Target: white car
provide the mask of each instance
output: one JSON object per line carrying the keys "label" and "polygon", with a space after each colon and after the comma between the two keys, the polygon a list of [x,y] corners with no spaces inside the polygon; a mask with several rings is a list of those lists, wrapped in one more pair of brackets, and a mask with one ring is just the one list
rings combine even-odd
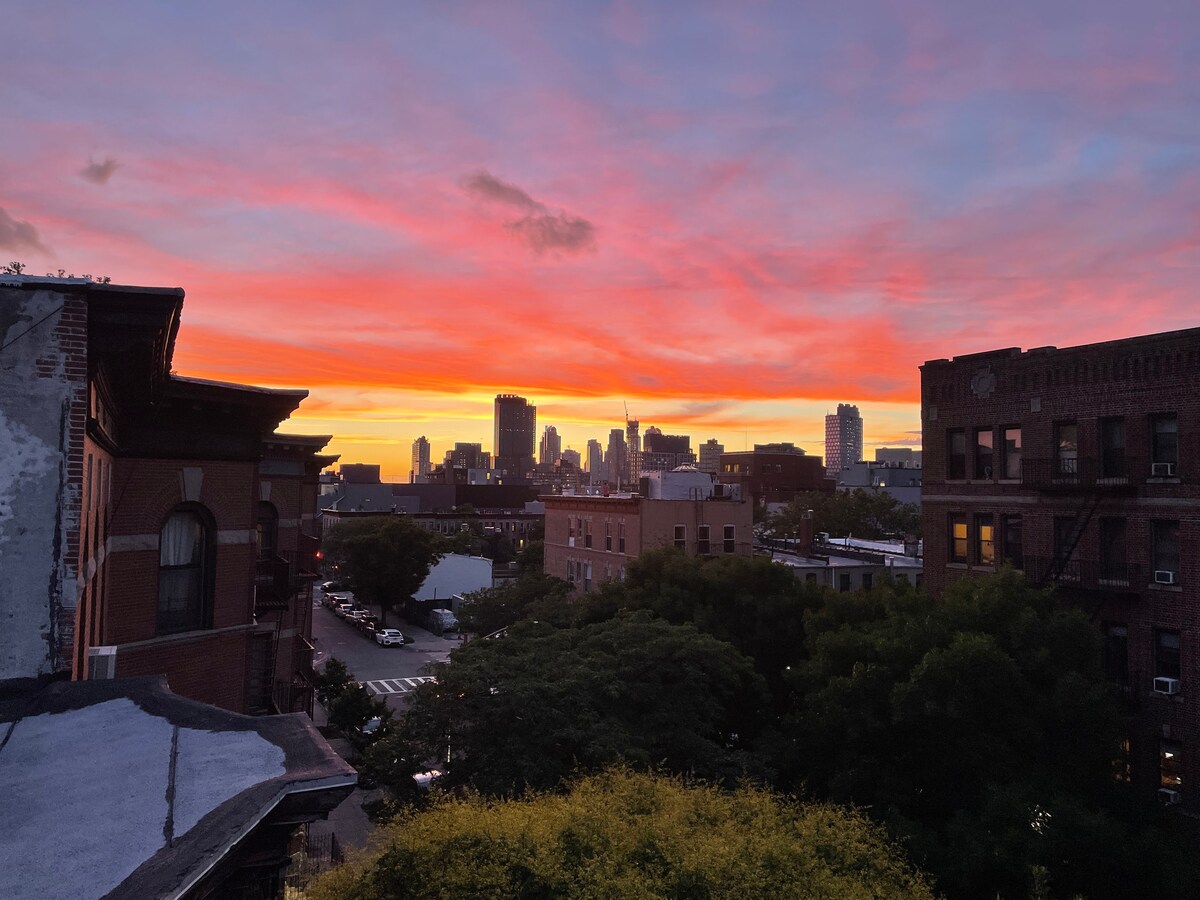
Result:
{"label": "white car", "polygon": [[404,636],[398,629],[388,628],[378,630],[375,634],[375,641],[382,646],[386,646],[397,645],[402,646],[405,642]]}

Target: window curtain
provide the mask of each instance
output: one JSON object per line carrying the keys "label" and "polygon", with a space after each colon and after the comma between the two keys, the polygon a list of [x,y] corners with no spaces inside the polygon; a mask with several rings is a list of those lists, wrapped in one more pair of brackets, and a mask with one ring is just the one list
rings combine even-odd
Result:
{"label": "window curtain", "polygon": [[162,529],[160,541],[160,566],[167,567],[191,565],[198,562],[201,540],[201,524],[195,513],[175,512]]}

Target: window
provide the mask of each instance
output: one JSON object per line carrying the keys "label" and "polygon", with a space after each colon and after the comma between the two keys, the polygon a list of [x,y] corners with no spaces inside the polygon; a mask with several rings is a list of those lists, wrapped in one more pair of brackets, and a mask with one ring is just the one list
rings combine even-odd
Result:
{"label": "window", "polygon": [[586,592],[590,591],[592,583],[592,567],[590,563],[582,564],[583,571],[584,591]]}
{"label": "window", "polygon": [[1132,763],[1131,740],[1126,737],[1119,742],[1118,749],[1118,754],[1113,763],[1114,781],[1127,784],[1132,781]]}
{"label": "window", "polygon": [[838,588],[840,592],[849,592],[851,589],[851,575],[847,573],[841,573],[838,577]]}
{"label": "window", "polygon": [[949,514],[950,562],[966,564],[968,557],[968,535],[967,520],[965,514]]}
{"label": "window", "polygon": [[584,534],[583,522],[582,518],[576,517],[576,533],[578,537],[582,538]]}
{"label": "window", "polygon": [[1126,550],[1126,520],[1122,518],[1113,518],[1105,517],[1100,519],[1099,527],[1100,541],[1100,578],[1109,581],[1128,581]]}
{"label": "window", "polygon": [[573,585],[575,581],[575,564],[573,560],[568,560],[567,565],[567,580],[569,584]]}
{"label": "window", "polygon": [[873,586],[873,573],[863,573],[862,578],[862,588],[865,592],[871,590]]}
{"label": "window", "polygon": [[1179,565],[1179,522],[1171,520],[1153,520],[1152,525],[1152,562],[1155,582],[1172,584],[1178,581]]}
{"label": "window", "polygon": [[572,541],[575,536],[574,523],[574,518],[568,515],[568,534],[569,542]]}
{"label": "window", "polygon": [[1172,415],[1159,415],[1151,417],[1152,439],[1152,475],[1167,476],[1175,476],[1178,462],[1178,437],[1177,416]]}
{"label": "window", "polygon": [[1178,741],[1160,740],[1159,745],[1160,777],[1160,787],[1178,790],[1183,787],[1182,765],[1182,746]]}
{"label": "window", "polygon": [[1003,448],[1003,478],[1008,479],[1021,479],[1022,432],[1020,426],[1005,426],[1003,430],[1004,439]]}
{"label": "window", "polygon": [[710,554],[710,536],[711,526],[706,524],[697,526],[697,552],[701,555],[706,555]]}
{"label": "window", "polygon": [[1105,673],[1110,680],[1123,685],[1128,683],[1128,634],[1126,625],[1110,624],[1105,627],[1105,639],[1103,659]]}
{"label": "window", "polygon": [[807,584],[817,584],[817,574],[814,572],[808,572],[805,576],[805,580]]}
{"label": "window", "polygon": [[176,508],[160,531],[160,554],[157,617],[157,633],[170,634],[210,627],[211,601],[215,544],[214,537],[215,528],[206,512],[194,505]]}
{"label": "window", "polygon": [[723,525],[723,553],[734,553],[736,550],[736,525]]}
{"label": "window", "polygon": [[1056,463],[1055,470],[1057,474],[1073,476],[1078,474],[1078,442],[1077,425],[1073,422],[1055,423],[1054,431],[1055,459]]}
{"label": "window", "polygon": [[1155,629],[1155,636],[1154,660],[1155,668],[1155,677],[1165,677],[1179,679],[1181,671],[1180,656],[1180,635],[1178,631],[1159,629]]}
{"label": "window", "polygon": [[1079,578],[1079,567],[1076,552],[1078,548],[1078,536],[1075,532],[1077,521],[1076,517],[1055,517],[1053,521],[1054,550],[1056,560],[1065,558],[1061,578],[1068,580],[1074,580]]}
{"label": "window", "polygon": [[947,430],[947,463],[946,478],[950,480],[962,480],[966,478],[966,453],[965,432],[961,429]]}
{"label": "window", "polygon": [[1118,417],[1100,419],[1101,456],[1101,475],[1105,478],[1123,478],[1127,476],[1125,450],[1126,446],[1124,418]]}
{"label": "window", "polygon": [[993,447],[994,435],[991,428],[981,428],[975,430],[975,463],[974,478],[982,480],[991,479],[993,474]]}
{"label": "window", "polygon": [[605,525],[605,550],[611,552],[613,548],[612,546],[613,542],[612,531],[612,523],[606,520]]}
{"label": "window", "polygon": [[592,537],[591,520],[589,519],[584,524],[584,544],[586,548],[592,548]]}
{"label": "window", "polygon": [[1006,515],[1002,517],[1003,537],[1003,561],[1019,570],[1024,568],[1023,554],[1022,515]]}
{"label": "window", "polygon": [[257,506],[256,538],[257,556],[259,560],[273,559],[277,554],[278,514],[273,504],[262,500]]}
{"label": "window", "polygon": [[676,525],[674,528],[674,545],[676,549],[686,550],[686,526],[682,525]]}
{"label": "window", "polygon": [[626,551],[625,528],[625,523],[621,521],[618,525],[618,552],[624,554]]}
{"label": "window", "polygon": [[976,553],[976,561],[979,565],[994,566],[996,562],[995,547],[994,520],[992,514],[976,514],[975,519]]}

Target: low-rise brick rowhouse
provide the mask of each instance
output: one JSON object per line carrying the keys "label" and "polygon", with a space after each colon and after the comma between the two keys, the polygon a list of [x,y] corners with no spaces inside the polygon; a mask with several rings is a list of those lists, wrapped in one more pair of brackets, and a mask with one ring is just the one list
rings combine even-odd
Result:
{"label": "low-rise brick rowhouse", "polygon": [[1135,715],[1123,769],[1117,772],[1145,792],[1157,790],[1163,803],[1200,812],[1200,328],[1069,348],[1006,349],[926,362],[922,367],[924,584],[936,596],[951,582],[1010,563],[1038,585],[1053,585],[1090,615],[1104,636],[1107,673],[1124,687]]}
{"label": "low-rise brick rowhouse", "polygon": [[542,497],[545,507],[544,573],[567,580],[576,591],[587,591],[607,581],[623,581],[628,564],[646,550],[670,545],[690,555],[709,557],[726,554],[753,554],[752,504],[741,495],[740,486],[717,483],[712,475],[688,466],[669,472],[652,472],[640,478],[641,492],[547,495]]}
{"label": "low-rise brick rowhouse", "polygon": [[277,390],[179,377],[170,372],[184,291],[99,284],[78,280],[0,276],[0,511],[0,630],[0,680],[37,674],[89,679],[165,674],[173,692],[239,713],[307,711],[311,703],[311,580],[315,578],[317,482],[320,468],[336,458],[318,454],[329,438],[273,434],[308,393],[302,390]]}

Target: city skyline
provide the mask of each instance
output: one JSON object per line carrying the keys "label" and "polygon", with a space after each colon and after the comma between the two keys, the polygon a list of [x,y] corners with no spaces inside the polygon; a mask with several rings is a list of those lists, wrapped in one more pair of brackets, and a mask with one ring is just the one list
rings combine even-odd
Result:
{"label": "city skyline", "polygon": [[488,444],[495,393],[526,395],[577,451],[631,417],[733,449],[784,440],[821,453],[823,417],[839,403],[857,404],[870,428],[867,446],[918,444],[920,363],[1002,346],[1068,346],[1194,326],[1195,198],[1200,190],[1200,7],[1169,2],[1148,10],[1125,4],[796,5],[542,4],[423,6],[347,10],[302,3],[176,5],[124,1],[99,7],[46,2],[23,10],[5,53],[5,128],[0,130],[0,265],[18,259],[32,272],[93,273],[123,284],[182,286],[187,292],[175,362],[179,374],[311,392],[287,429],[334,436],[329,451],[405,478],[413,440],[424,433],[439,454],[458,441]]}

